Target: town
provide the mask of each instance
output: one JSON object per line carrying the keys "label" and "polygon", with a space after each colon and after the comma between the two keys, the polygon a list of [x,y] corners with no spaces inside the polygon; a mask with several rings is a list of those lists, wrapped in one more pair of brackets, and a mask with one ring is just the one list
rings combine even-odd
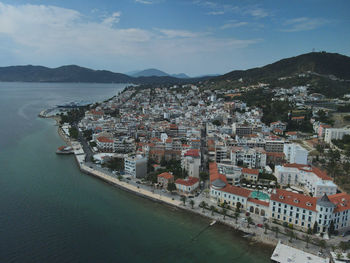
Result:
{"label": "town", "polygon": [[92,169],[113,177],[119,181],[172,200],[215,219],[220,220],[244,230],[254,227],[269,237],[264,238],[275,244],[284,236],[286,243],[324,258],[328,257],[349,262],[350,254],[346,253],[350,246],[345,237],[350,233],[350,195],[345,192],[350,190],[345,174],[349,169],[349,153],[350,129],[346,127],[334,127],[330,116],[336,106],[346,108],[346,101],[325,99],[323,95],[309,92],[309,86],[297,86],[290,89],[279,88],[268,91],[268,84],[260,84],[233,89],[212,89],[200,84],[164,86],[129,86],[109,100],[88,106],[66,109],[59,113],[63,135],[79,141],[78,148],[74,147],[77,160]]}

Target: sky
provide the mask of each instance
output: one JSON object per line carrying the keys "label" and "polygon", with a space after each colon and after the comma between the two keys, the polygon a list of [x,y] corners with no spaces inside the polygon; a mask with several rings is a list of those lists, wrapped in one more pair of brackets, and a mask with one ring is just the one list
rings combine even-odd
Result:
{"label": "sky", "polygon": [[197,76],[207,74],[220,74],[239,69],[245,69],[265,65],[281,59],[313,51],[335,52],[350,56],[350,0],[311,0],[295,1],[285,0],[245,1],[227,0],[98,0],[0,0],[0,66],[23,65],[39,65],[53,67],[72,64],[95,69],[104,69],[122,73],[149,68],[155,68],[171,73],[185,73],[191,76]]}

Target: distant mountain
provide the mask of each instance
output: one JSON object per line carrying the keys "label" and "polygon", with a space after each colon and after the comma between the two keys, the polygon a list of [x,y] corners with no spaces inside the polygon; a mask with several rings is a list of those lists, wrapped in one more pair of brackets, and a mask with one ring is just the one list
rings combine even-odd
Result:
{"label": "distant mountain", "polygon": [[314,52],[284,59],[262,67],[245,70],[236,70],[215,78],[212,80],[237,80],[241,78],[248,81],[262,81],[304,73],[311,72],[323,75],[333,75],[341,79],[350,79],[350,57],[335,53],[319,52]]}
{"label": "distant mountain", "polygon": [[181,78],[183,79],[190,78],[189,76],[184,73],[180,73],[178,74],[173,74],[171,75],[172,77]]}
{"label": "distant mountain", "polygon": [[167,75],[161,76],[153,76],[132,77],[125,74],[110,72],[112,71],[100,70],[94,70],[74,65],[63,66],[56,68],[51,68],[39,66],[26,65],[28,66],[18,66],[0,67],[0,81],[5,82],[5,81],[12,82],[16,81],[21,82],[72,82],[95,83],[123,83],[146,84],[172,84],[193,83],[203,79],[196,78],[184,80]]}
{"label": "distant mountain", "polygon": [[137,72],[131,75],[134,77],[150,77],[154,76],[161,77],[168,76],[170,75],[162,71],[157,69],[151,68],[152,69],[148,69]]}

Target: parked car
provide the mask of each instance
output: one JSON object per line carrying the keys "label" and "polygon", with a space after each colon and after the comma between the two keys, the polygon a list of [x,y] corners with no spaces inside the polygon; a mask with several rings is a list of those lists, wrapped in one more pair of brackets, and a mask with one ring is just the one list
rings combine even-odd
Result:
{"label": "parked car", "polygon": [[130,180],[132,179],[128,177],[125,179]]}
{"label": "parked car", "polygon": [[263,226],[263,224],[257,224],[257,228],[258,227],[262,228]]}
{"label": "parked car", "polygon": [[141,182],[140,181],[136,181],[137,184],[141,184]]}

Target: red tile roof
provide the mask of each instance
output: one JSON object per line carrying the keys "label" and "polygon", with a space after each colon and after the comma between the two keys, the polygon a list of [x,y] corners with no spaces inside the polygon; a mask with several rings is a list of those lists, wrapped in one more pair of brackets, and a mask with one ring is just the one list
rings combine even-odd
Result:
{"label": "red tile roof", "polygon": [[177,184],[185,185],[186,186],[190,186],[195,184],[199,182],[199,179],[194,177],[189,177],[186,179],[178,179],[174,182]]}
{"label": "red tile roof", "polygon": [[342,212],[342,211],[350,209],[350,195],[345,193],[338,193],[340,194],[336,194],[328,196],[329,200],[334,204],[336,205],[334,212]]}
{"label": "red tile roof", "polygon": [[209,168],[210,182],[212,182],[218,179],[219,179],[225,182],[226,184],[227,182],[227,180],[225,175],[219,173],[218,170],[216,162],[211,162],[213,163],[209,163]]}
{"label": "red tile roof", "polygon": [[251,174],[257,175],[259,174],[259,170],[257,169],[243,168],[242,169],[242,173]]}
{"label": "red tile roof", "polygon": [[292,120],[302,120],[306,117],[304,116],[295,116],[297,117],[292,117]]}
{"label": "red tile roof", "polygon": [[299,164],[293,163],[291,164],[283,164],[284,167],[287,167],[296,168],[305,172],[313,173],[321,179],[324,180],[332,181],[332,178],[328,176],[326,172],[314,166],[307,165],[303,164]]}
{"label": "red tile roof", "polygon": [[162,177],[168,180],[173,178],[175,177],[171,174],[167,172],[165,172],[160,174],[159,173],[158,177]]}
{"label": "red tile roof", "polygon": [[248,198],[250,195],[252,191],[247,189],[235,186],[233,186],[229,184],[228,184],[223,188],[219,190],[222,191],[233,194],[240,196],[242,196]]}
{"label": "red tile roof", "polygon": [[316,211],[316,205],[317,199],[316,197],[312,197],[297,193],[295,193],[288,191],[280,189],[276,189],[276,194],[272,193],[270,199],[271,201],[275,201],[286,204],[305,209],[313,211]]}
{"label": "red tile roof", "polygon": [[247,200],[247,201],[255,203],[261,205],[269,207],[267,206],[269,206],[269,202],[267,202],[253,198],[250,198],[250,196]]}
{"label": "red tile roof", "polygon": [[114,141],[106,137],[98,137],[97,140],[102,143],[113,143]]}
{"label": "red tile roof", "polygon": [[184,155],[185,156],[199,157],[199,150],[197,149],[191,149],[187,151]]}

